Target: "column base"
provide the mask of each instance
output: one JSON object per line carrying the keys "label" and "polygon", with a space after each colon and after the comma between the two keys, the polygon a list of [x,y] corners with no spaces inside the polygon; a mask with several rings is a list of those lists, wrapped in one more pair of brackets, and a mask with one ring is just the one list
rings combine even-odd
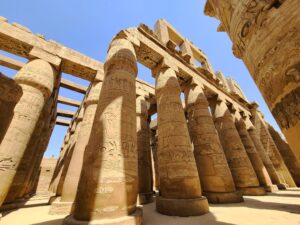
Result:
{"label": "column base", "polygon": [[54,195],[56,196],[51,196],[49,199],[48,204],[52,204],[54,201],[58,201],[56,200],[58,199],[62,196],[58,196]]}
{"label": "column base", "polygon": [[245,188],[240,188],[241,192],[242,190],[243,195],[256,196],[261,196],[266,195],[266,192],[264,188],[262,187],[243,187]]}
{"label": "column base", "polygon": [[271,186],[266,186],[264,187],[265,191],[273,193],[278,191],[278,187],[275,185],[269,185]]}
{"label": "column base", "polygon": [[156,199],[156,210],[160,213],[165,215],[174,216],[188,217],[189,216],[197,216],[202,215],[209,212],[209,207],[208,202],[206,197],[201,197],[193,199],[171,199],[158,196]]}
{"label": "column base", "polygon": [[286,190],[288,186],[286,184],[280,183],[275,185],[277,186],[279,190]]}
{"label": "column base", "polygon": [[142,209],[141,207],[137,207],[135,212],[134,213],[127,216],[122,217],[113,219],[94,220],[88,221],[81,221],[74,219],[73,215],[67,216],[63,221],[62,225],[141,225],[142,223]]}
{"label": "column base", "polygon": [[13,202],[7,203],[2,205],[0,208],[0,212],[9,211],[17,209],[23,206],[24,206],[24,205],[26,201],[25,199],[17,199]]}
{"label": "column base", "polygon": [[60,198],[59,198],[52,202],[49,212],[50,215],[69,215],[72,211],[74,204],[73,202],[62,202]]}
{"label": "column base", "polygon": [[154,200],[154,196],[153,198],[154,193],[152,192],[148,192],[150,193],[140,193],[138,196],[138,204],[142,205],[152,203]]}
{"label": "column base", "polygon": [[204,192],[203,195],[205,195],[207,198],[209,203],[218,204],[235,203],[239,203],[244,201],[243,197],[242,196],[242,192],[240,191],[236,191],[232,192]]}

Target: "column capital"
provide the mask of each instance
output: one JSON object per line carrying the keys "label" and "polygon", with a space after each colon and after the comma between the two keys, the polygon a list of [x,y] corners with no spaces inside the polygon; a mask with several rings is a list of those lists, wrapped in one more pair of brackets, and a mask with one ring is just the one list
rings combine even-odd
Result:
{"label": "column capital", "polygon": [[111,72],[109,71],[114,71],[119,70],[126,71],[130,74],[134,75],[136,77],[138,70],[136,60],[137,62],[137,59],[135,51],[133,44],[129,41],[125,39],[114,39],[110,44],[107,55],[106,61],[104,65],[104,71],[107,75]]}

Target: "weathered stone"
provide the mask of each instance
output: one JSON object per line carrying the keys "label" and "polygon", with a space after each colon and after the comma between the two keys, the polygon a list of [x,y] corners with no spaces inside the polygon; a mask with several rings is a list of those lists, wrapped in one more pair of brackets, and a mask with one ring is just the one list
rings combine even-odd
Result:
{"label": "weathered stone", "polygon": [[16,105],[14,110],[14,114],[9,127],[1,143],[0,149],[1,167],[0,173],[2,178],[0,181],[1,190],[0,195],[0,205],[2,204],[9,190],[11,184],[15,175],[21,159],[23,156],[41,112],[45,103],[51,94],[53,89],[56,73],[50,64],[39,59],[31,61],[22,68],[15,77],[16,82],[22,87],[23,94],[19,101]]}
{"label": "weathered stone", "polygon": [[286,141],[282,139],[282,138],[278,132],[269,124],[268,125],[268,129],[283,159],[293,178],[295,182],[298,187],[300,186],[300,161],[296,157],[294,153],[290,148]]}
{"label": "weathered stone", "polygon": [[219,135],[227,160],[230,169],[237,189],[242,191],[246,195],[264,195],[265,193],[263,188],[259,187],[259,183],[256,175],[239,135],[235,126],[233,118],[225,102],[219,99],[211,100],[213,114],[215,125]]}
{"label": "weathered stone", "polygon": [[90,136],[93,124],[102,85],[102,82],[95,78],[95,80],[93,83],[85,101],[82,110],[83,118],[81,123],[80,128],[72,156],[70,162],[66,175],[66,178],[64,182],[61,196],[59,200],[53,202],[49,214],[71,214],[73,206],[76,196],[79,181],[82,168],[84,153],[86,148],[89,141]]}
{"label": "weathered stone", "polygon": [[182,105],[180,98],[180,87],[175,72],[170,68],[162,66],[159,70],[160,71],[156,78],[156,93],[158,120],[158,154],[160,185],[160,195],[156,200],[156,208],[158,212],[168,215],[185,216],[192,216],[204,214],[209,211],[208,206],[207,199],[202,196],[200,182],[195,160],[193,155],[191,142]]}
{"label": "weathered stone", "polygon": [[207,0],[205,10],[205,14],[215,17],[221,21],[223,30],[227,32],[233,43],[233,54],[237,57],[243,60],[262,94],[269,108],[280,127],[296,156],[300,159],[300,146],[299,142],[300,134],[299,106],[300,100],[300,84],[299,80],[300,74],[299,59],[300,47],[299,49],[300,33],[299,0],[274,1],[243,0],[237,1],[227,0],[219,1]]}
{"label": "weathered stone", "polygon": [[243,200],[241,193],[236,191],[235,185],[223,150],[220,142],[219,137],[214,125],[212,117],[209,111],[209,105],[205,95],[201,87],[199,86],[187,88],[186,95],[187,114],[190,134],[194,147],[194,154],[203,191],[209,202],[214,203],[231,203],[244,201]]}
{"label": "weathered stone", "polygon": [[82,171],[79,183],[74,212],[71,217],[64,220],[64,224],[85,224],[89,223],[98,224],[141,224],[141,210],[136,205],[138,190],[138,157],[136,145],[137,138],[136,129],[136,104],[135,81],[137,70],[135,51],[131,43],[123,39],[115,39],[111,44],[108,53],[107,60],[105,64],[105,77],[103,82],[102,89],[89,142],[85,152]]}
{"label": "weathered stone", "polygon": [[151,160],[150,137],[150,129],[148,119],[147,106],[147,102],[143,96],[138,96],[136,100],[137,126],[137,142],[138,162],[138,166],[139,188],[139,197],[138,195],[139,204],[145,204],[153,202],[153,197],[152,166]]}

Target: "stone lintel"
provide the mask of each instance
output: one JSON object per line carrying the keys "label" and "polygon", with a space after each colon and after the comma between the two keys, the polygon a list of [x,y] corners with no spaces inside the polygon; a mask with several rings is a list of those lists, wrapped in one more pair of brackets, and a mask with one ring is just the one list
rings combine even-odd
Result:
{"label": "stone lintel", "polygon": [[72,106],[78,107],[82,104],[80,103],[82,102],[78,101],[68,98],[60,96],[58,96],[58,98],[57,102],[60,103]]}
{"label": "stone lintel", "polygon": [[56,125],[67,126],[67,128],[70,124],[70,121],[68,120],[66,120],[58,118],[56,120]]}
{"label": "stone lintel", "polygon": [[60,116],[69,118],[73,118],[76,113],[68,110],[57,109],[57,116]]}
{"label": "stone lintel", "polygon": [[0,65],[6,67],[7,67],[14,70],[19,70],[26,64],[22,62],[11,58],[3,55],[0,55]]}
{"label": "stone lintel", "polygon": [[86,94],[88,87],[81,85],[65,79],[61,79],[61,81],[60,86],[64,88],[70,89],[70,90],[78,92],[84,94]]}

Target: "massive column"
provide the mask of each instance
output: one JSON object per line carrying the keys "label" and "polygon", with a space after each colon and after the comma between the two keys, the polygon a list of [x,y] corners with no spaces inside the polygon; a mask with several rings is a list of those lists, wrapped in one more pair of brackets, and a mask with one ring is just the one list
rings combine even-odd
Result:
{"label": "massive column", "polygon": [[142,210],[136,206],[138,190],[138,164],[136,122],[136,92],[135,81],[137,73],[137,67],[135,51],[132,44],[128,41],[124,39],[114,39],[109,47],[107,59],[105,63],[105,74],[100,97],[98,104],[89,142],[84,155],[83,166],[76,197],[74,213],[64,220],[64,224],[111,224],[115,225],[132,224],[137,225],[141,224],[142,216]]}
{"label": "massive column", "polygon": [[7,77],[0,72],[0,144],[8,128],[13,117],[13,111],[16,104],[18,102],[22,95],[22,88],[17,84],[15,80],[12,79]]}
{"label": "massive column", "polygon": [[[273,165],[262,144],[257,130],[253,124],[252,123],[249,117],[245,117],[245,121],[246,127],[256,149],[270,177],[273,184],[278,185],[276,186],[280,189],[286,189],[285,185],[282,183],[281,182],[279,177]],[[272,187],[273,190],[276,191],[276,188]]]}
{"label": "massive column", "polygon": [[45,103],[50,96],[53,90],[56,73],[53,67],[45,61],[37,59],[29,62],[19,71],[15,77],[16,82],[22,87],[23,94],[19,101],[16,105],[14,111],[14,115],[0,146],[0,188],[1,186],[0,195],[0,205],[2,204],[7,194],[12,183],[18,167],[31,137]]}
{"label": "massive column", "polygon": [[254,169],[258,179],[260,185],[264,187],[266,191],[272,192],[277,190],[272,184],[272,182],[267,170],[262,161],[258,152],[257,151],[255,146],[247,130],[245,122],[241,115],[236,109],[232,109],[234,114],[235,121],[236,127],[241,139],[248,156]]}
{"label": "massive column", "polygon": [[300,122],[299,118],[300,90],[299,74],[300,72],[299,61],[300,47],[299,49],[300,33],[299,0],[266,0],[262,1],[254,0],[224,0],[220,1],[212,0],[207,0],[204,14],[218,18],[222,22],[218,31],[226,31],[233,42],[233,52],[235,56],[243,60],[262,94],[269,108],[286,138],[291,148],[300,160]]}
{"label": "massive column", "polygon": [[269,124],[268,123],[268,128],[269,132],[277,147],[283,159],[293,178],[297,186],[300,187],[300,161],[296,157],[294,153],[290,148],[286,141],[282,139],[282,138],[278,132]]}
{"label": "massive column", "polygon": [[153,187],[156,192],[158,192],[160,188],[160,183],[158,165],[158,159],[157,155],[158,147],[157,128],[157,125],[156,128],[151,129],[151,134],[150,132],[151,140],[151,144],[152,162],[153,180]]}
{"label": "massive column", "polygon": [[237,189],[242,191],[246,195],[263,195],[266,193],[262,187],[259,187],[259,183],[256,175],[239,135],[235,126],[233,118],[226,105],[225,101],[218,98],[219,99],[212,100],[212,109],[216,128],[219,134],[220,139],[234,180],[236,185]]}
{"label": "massive column", "polygon": [[137,142],[138,162],[138,166],[139,188],[139,204],[145,204],[153,202],[153,193],[152,170],[151,156],[150,141],[150,130],[148,118],[147,103],[144,96],[138,96],[136,100],[137,126]]}
{"label": "massive column", "polygon": [[260,135],[261,141],[274,166],[277,171],[277,173],[281,176],[283,181],[290,187],[295,187],[296,185],[282,158],[267,128],[263,122],[261,120],[260,125],[261,129],[260,130]]}
{"label": "massive column", "polygon": [[93,82],[87,97],[84,101],[82,108],[83,112],[83,118],[80,127],[73,153],[71,157],[70,163],[67,171],[65,180],[63,185],[61,197],[56,201],[51,204],[50,214],[68,214],[72,212],[75,199],[77,191],[79,181],[82,168],[84,153],[90,138],[93,123],[101,90],[102,84],[99,78],[103,76],[103,72],[98,72],[98,73]]}
{"label": "massive column", "polygon": [[33,162],[35,161],[39,152],[46,150],[40,148],[41,144],[41,139],[44,138],[42,132],[45,127],[49,128],[49,124],[51,116],[50,113],[53,101],[53,95],[46,103],[34,130],[23,156],[17,169],[17,172],[5,200],[5,203],[9,203],[19,198],[23,197],[25,191],[29,181],[34,164]]}
{"label": "massive column", "polygon": [[159,195],[156,200],[156,207],[157,211],[163,214],[175,216],[194,216],[203,214],[209,211],[208,203],[206,198],[202,196],[200,182],[189,134],[185,116],[180,97],[181,90],[174,70],[165,65],[161,65],[157,70],[156,79],[156,86],[155,88],[157,105],[158,121],[158,158],[159,166],[160,188]]}
{"label": "massive column", "polygon": [[205,195],[210,203],[231,203],[243,201],[242,194],[241,192],[236,191],[235,185],[223,150],[211,115],[209,111],[209,105],[201,86],[196,85],[186,89],[186,100],[187,114],[190,134],[194,147],[194,154],[203,190]]}

